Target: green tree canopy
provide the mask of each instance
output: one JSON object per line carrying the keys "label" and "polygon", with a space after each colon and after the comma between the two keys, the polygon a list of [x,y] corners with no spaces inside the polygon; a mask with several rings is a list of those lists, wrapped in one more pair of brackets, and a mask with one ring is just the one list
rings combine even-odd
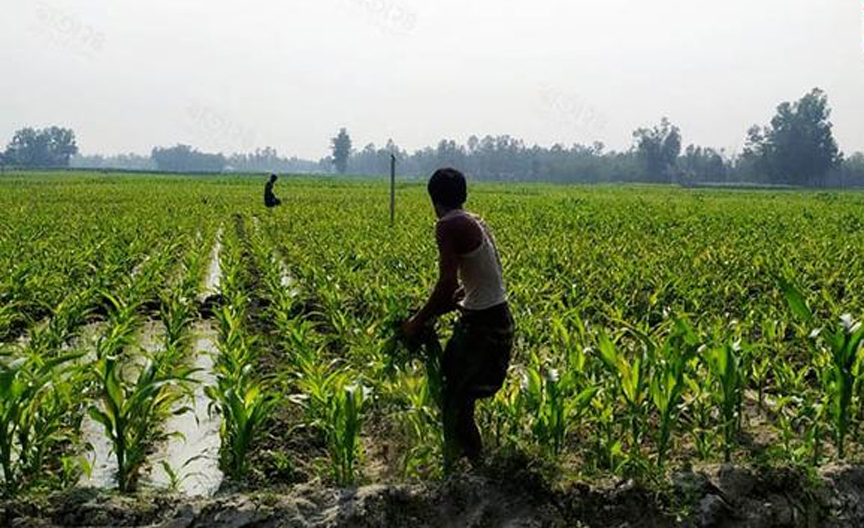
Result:
{"label": "green tree canopy", "polygon": [[826,176],[841,165],[842,157],[832,132],[833,125],[830,121],[831,111],[826,93],[816,88],[795,103],[785,102],[779,105],[775,116],[767,127],[752,126],[749,132],[743,156],[751,160],[756,169],[771,178],[771,182],[798,185],[817,185],[825,181]]}
{"label": "green tree canopy", "polygon": [[664,117],[660,124],[650,129],[646,128],[638,128],[633,134],[636,145],[637,154],[642,164],[646,175],[649,181],[666,182],[672,182],[677,159],[681,151],[681,136],[679,128],[671,124],[669,120]]}
{"label": "green tree canopy", "polygon": [[352,144],[350,136],[345,128],[341,128],[337,136],[331,139],[332,155],[333,164],[339,174],[345,174],[352,148]]}
{"label": "green tree canopy", "polygon": [[28,168],[65,168],[69,166],[70,160],[78,151],[74,132],[70,129],[62,128],[55,126],[43,129],[25,128],[17,131],[2,157],[5,164]]}
{"label": "green tree canopy", "polygon": [[154,148],[151,153],[151,157],[158,170],[176,172],[203,172],[216,173],[221,172],[225,169],[226,163],[225,157],[221,154],[211,154],[201,152],[187,145],[179,145],[169,148]]}

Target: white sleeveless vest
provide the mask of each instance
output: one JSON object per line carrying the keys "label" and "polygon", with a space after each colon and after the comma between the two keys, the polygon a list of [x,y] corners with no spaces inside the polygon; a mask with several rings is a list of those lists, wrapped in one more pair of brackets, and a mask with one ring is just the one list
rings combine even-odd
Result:
{"label": "white sleeveless vest", "polygon": [[501,265],[494,238],[483,220],[462,210],[456,210],[447,214],[444,218],[460,215],[464,215],[473,219],[480,226],[482,233],[482,240],[480,245],[474,250],[458,257],[458,266],[459,280],[465,291],[465,297],[460,303],[461,307],[467,310],[475,311],[484,310],[502,304],[507,300]]}

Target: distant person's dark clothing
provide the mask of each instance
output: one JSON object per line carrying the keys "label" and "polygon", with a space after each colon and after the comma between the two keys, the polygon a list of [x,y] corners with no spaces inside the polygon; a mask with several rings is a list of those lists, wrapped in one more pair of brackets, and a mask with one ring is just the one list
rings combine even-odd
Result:
{"label": "distant person's dark clothing", "polygon": [[273,188],[276,182],[273,180],[271,180],[266,183],[265,187],[264,196],[264,203],[267,208],[272,208],[281,205],[281,200],[274,195]]}

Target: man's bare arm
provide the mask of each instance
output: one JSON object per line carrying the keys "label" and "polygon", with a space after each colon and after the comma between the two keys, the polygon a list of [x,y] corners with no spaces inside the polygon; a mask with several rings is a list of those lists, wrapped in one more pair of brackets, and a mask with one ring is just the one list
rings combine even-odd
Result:
{"label": "man's bare arm", "polygon": [[422,309],[409,321],[410,330],[416,331],[430,320],[453,309],[454,303],[453,299],[458,287],[458,255],[456,249],[454,230],[446,223],[439,223],[436,230],[436,237],[439,253],[439,276],[432,294]]}

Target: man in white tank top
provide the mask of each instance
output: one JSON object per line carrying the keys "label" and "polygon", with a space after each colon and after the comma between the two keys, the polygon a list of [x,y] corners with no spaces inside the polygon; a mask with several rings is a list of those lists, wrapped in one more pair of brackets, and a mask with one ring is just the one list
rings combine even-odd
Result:
{"label": "man in white tank top", "polygon": [[501,266],[494,237],[483,220],[463,209],[467,196],[467,187],[464,175],[455,169],[442,169],[435,172],[427,186],[437,216],[436,237],[439,253],[439,277],[434,290],[423,308],[402,327],[403,333],[409,338],[418,335],[424,327],[442,314],[458,309],[462,314],[446,347],[442,360],[445,388],[443,411],[445,442],[445,469],[451,469],[460,456],[466,456],[474,465],[482,461],[482,442],[474,417],[475,400],[492,396],[502,387],[509,364],[513,338],[513,322],[507,301]]}

